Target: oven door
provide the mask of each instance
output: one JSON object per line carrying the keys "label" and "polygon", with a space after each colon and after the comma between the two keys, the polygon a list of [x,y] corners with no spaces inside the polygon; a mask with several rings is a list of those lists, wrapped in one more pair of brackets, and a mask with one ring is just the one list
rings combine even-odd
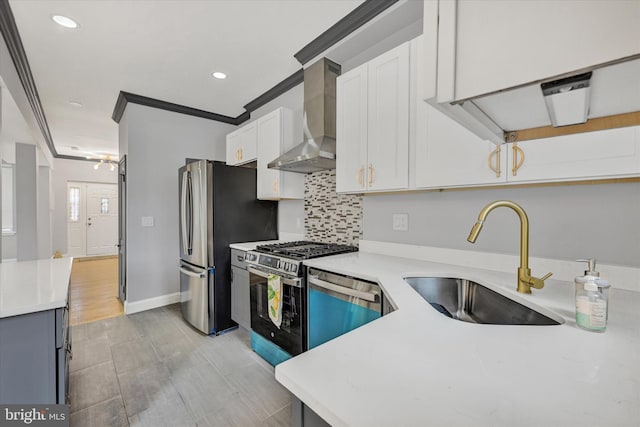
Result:
{"label": "oven door", "polygon": [[281,276],[282,290],[282,322],[279,328],[271,321],[268,311],[267,282],[268,273],[249,265],[248,269],[250,276],[251,318],[251,329],[256,333],[275,344],[288,353],[293,356],[300,354],[305,350],[306,337],[305,316],[306,298],[303,279]]}

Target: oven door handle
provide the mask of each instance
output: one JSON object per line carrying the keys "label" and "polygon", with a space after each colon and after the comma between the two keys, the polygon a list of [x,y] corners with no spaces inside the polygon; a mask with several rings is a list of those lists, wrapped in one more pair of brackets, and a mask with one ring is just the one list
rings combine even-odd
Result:
{"label": "oven door handle", "polygon": [[319,279],[314,276],[309,276],[309,283],[318,287],[326,289],[342,294],[361,299],[371,302],[375,303],[379,301],[379,294],[366,292],[342,286],[329,282]]}
{"label": "oven door handle", "polygon": [[[293,279],[281,276],[281,282],[286,285],[301,288],[303,287],[301,278]],[[262,271],[250,266],[247,267],[249,273],[254,274],[263,278],[268,279],[269,273]]]}

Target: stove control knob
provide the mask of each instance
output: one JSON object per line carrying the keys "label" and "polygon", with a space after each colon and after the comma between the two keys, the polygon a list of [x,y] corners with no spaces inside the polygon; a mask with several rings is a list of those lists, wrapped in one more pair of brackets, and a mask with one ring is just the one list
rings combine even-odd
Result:
{"label": "stove control knob", "polygon": [[282,269],[285,271],[289,271],[290,265],[290,263],[288,262],[283,262]]}
{"label": "stove control knob", "polygon": [[276,268],[279,268],[277,269],[281,268],[281,262],[282,264],[281,260],[277,260]]}
{"label": "stove control knob", "polygon": [[292,263],[290,267],[291,267],[290,270],[290,271],[295,273],[296,271],[297,273],[297,265]]}

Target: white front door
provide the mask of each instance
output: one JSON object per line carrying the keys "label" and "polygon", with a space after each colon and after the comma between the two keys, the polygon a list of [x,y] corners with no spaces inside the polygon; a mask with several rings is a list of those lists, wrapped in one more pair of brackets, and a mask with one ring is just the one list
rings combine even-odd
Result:
{"label": "white front door", "polygon": [[71,181],[68,185],[68,254],[75,257],[117,254],[118,224],[118,203],[117,184],[77,183]]}
{"label": "white front door", "polygon": [[117,254],[118,220],[118,208],[117,185],[113,184],[87,184],[87,251],[87,255]]}

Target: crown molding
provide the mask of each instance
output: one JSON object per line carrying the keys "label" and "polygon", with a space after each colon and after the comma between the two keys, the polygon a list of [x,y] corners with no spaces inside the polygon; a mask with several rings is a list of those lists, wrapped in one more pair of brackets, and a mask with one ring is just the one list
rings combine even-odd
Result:
{"label": "crown molding", "polygon": [[293,56],[303,65],[323,52],[362,26],[399,1],[400,0],[367,0],[315,39],[310,42]]}
{"label": "crown molding", "polygon": [[190,107],[165,101],[128,92],[120,91],[116,103],[112,116],[113,120],[118,123],[121,119],[127,104],[132,103],[193,116],[235,125],[239,124],[239,119],[243,116],[233,117],[227,116]]}
{"label": "crown molding", "polygon": [[3,37],[13,62],[29,103],[34,114],[36,121],[46,143],[53,157],[58,156],[50,131],[37,89],[17,27],[12,11],[9,4],[8,0],[0,0],[0,32]]}

